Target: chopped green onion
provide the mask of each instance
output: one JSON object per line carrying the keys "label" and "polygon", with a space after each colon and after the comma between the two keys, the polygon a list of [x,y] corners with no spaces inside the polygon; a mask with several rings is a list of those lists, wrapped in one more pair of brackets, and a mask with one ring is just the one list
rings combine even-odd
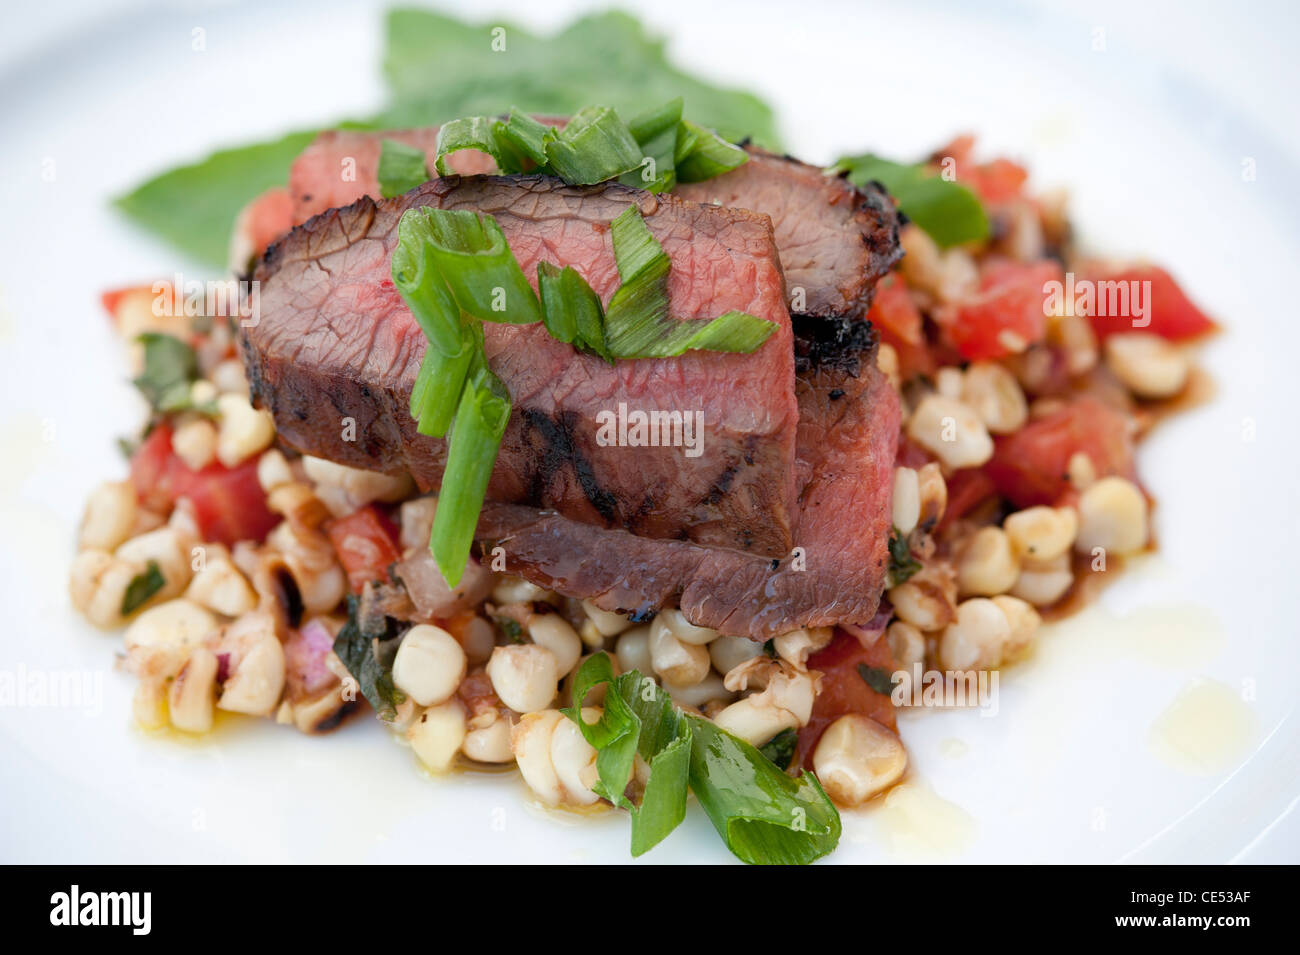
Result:
{"label": "chopped green onion", "polygon": [[476,362],[462,393],[450,435],[448,453],[431,534],[430,548],[446,582],[454,588],[462,577],[470,552],[474,532],[511,409],[509,397],[503,385],[487,368],[485,362]]}
{"label": "chopped green onion", "polygon": [[739,311],[732,311],[712,319],[678,320],[668,316],[667,279],[671,264],[669,258],[650,232],[636,206],[629,206],[610,226],[618,268],[623,282],[612,298],[606,311],[605,341],[610,353],[619,358],[674,357],[690,350],[707,350],[752,353],[777,329],[776,324]]}
{"label": "chopped green onion", "polygon": [[559,340],[593,352],[610,362],[614,361],[605,344],[603,307],[599,298],[589,284],[571,267],[559,268],[551,263],[543,262],[538,265],[538,286],[545,325],[552,336]]}
{"label": "chopped green onion", "polygon": [[890,161],[871,154],[841,158],[830,172],[847,172],[851,183],[861,186],[873,181],[881,183],[896,199],[900,209],[942,247],[986,239],[990,233],[989,221],[981,203],[972,191],[957,182],[945,180],[921,164],[907,165]]}
{"label": "chopped green onion", "polygon": [[714,132],[683,119],[679,127],[678,144],[679,150],[676,161],[676,175],[681,182],[696,182],[710,179],[730,171],[747,162],[749,156],[743,149],[728,142]]}
{"label": "chopped green onion", "polygon": [[693,737],[690,762],[690,788],[729,849],[743,861],[753,864],[808,864],[834,850],[841,832],[841,821],[834,806],[814,776],[806,771],[797,778],[787,775],[750,744],[730,734],[708,720],[689,716]]}
{"label": "chopped green onion", "polygon": [[381,195],[385,198],[401,195],[430,179],[424,151],[393,139],[384,139],[381,144],[381,151],[378,166],[378,179]]}
{"label": "chopped green onion", "polygon": [[547,149],[548,165],[553,172],[569,184],[593,184],[615,178],[640,166],[643,152],[626,125],[612,108],[604,107],[587,107],[578,111],[557,134]]}
{"label": "chopped green onion", "polygon": [[497,144],[494,131],[494,119],[484,116],[473,116],[453,120],[441,126],[438,134],[435,167],[440,176],[446,176],[452,173],[444,158],[450,153],[466,149],[479,150],[491,154],[494,159],[498,158]]}
{"label": "chopped green onion", "polygon": [[654,192],[670,191],[677,183],[675,154],[681,123],[683,100],[679,97],[669,101],[662,106],[639,116],[627,125],[644,156],[640,167],[621,176],[620,183]]}
{"label": "chopped green onion", "polygon": [[528,324],[541,321],[542,315],[535,295],[495,219],[470,210],[437,210],[425,208],[410,211],[402,217],[402,225],[410,218],[415,219],[424,238],[423,247],[435,263],[461,310],[479,320],[517,324]]}
{"label": "chopped green onion", "polygon": [[398,227],[399,240],[392,257],[391,276],[395,286],[433,347],[445,354],[457,354],[461,346],[461,328],[460,309],[435,260],[431,241],[431,209],[413,209],[403,214]]}
{"label": "chopped green onion", "polygon": [[[746,863],[808,863],[832,851],[842,829],[837,811],[811,773],[791,778],[758,750],[705,719],[680,712],[661,688],[635,670],[614,678],[608,654],[601,652],[589,657],[576,672],[573,693],[574,705],[564,711],[597,751],[598,780],[592,790],[632,814],[632,853],[637,856],[656,845],[684,819],[687,787],[692,790],[729,849]],[[649,764],[650,775],[638,806],[625,793],[637,752]],[[581,718],[581,706],[591,689],[606,683],[604,710],[598,721],[588,724]]]}
{"label": "chopped green onion", "polygon": [[[527,158],[537,167],[543,167],[548,163],[547,151],[549,144],[555,139],[556,133],[554,128],[542,123],[512,106],[507,122],[495,122],[493,128],[498,149],[504,152],[503,146],[512,147],[515,154]],[[498,166],[504,174],[508,170],[499,161]]]}
{"label": "chopped green onion", "polygon": [[475,323],[469,326],[462,326],[462,348],[455,354],[450,355],[440,352],[431,343],[427,348],[412,394],[412,414],[416,419],[418,433],[435,437],[445,437],[459,406],[462,392],[473,361],[482,352],[483,336],[481,325]]}

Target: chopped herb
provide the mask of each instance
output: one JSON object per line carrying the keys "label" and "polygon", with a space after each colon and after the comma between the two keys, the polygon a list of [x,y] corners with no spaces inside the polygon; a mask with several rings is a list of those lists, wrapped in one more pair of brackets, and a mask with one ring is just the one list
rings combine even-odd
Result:
{"label": "chopped herb", "polygon": [[121,613],[123,617],[130,615],[142,606],[165,586],[166,582],[157,563],[150,559],[145,570],[131,579],[124,593],[121,604]]}
{"label": "chopped herb", "polygon": [[887,585],[891,588],[905,582],[922,569],[922,564],[913,556],[905,536],[900,533],[897,528],[892,528],[888,547],[889,553],[889,566],[887,574]]}
{"label": "chopped herb", "polygon": [[874,692],[887,696],[891,695],[894,687],[892,675],[887,669],[871,667],[864,663],[859,663],[857,669],[860,676]]}
{"label": "chopped herb", "polygon": [[512,643],[521,643],[523,630],[521,625],[517,621],[510,617],[503,615],[498,615],[493,618],[497,626],[505,636]]}
{"label": "chopped herb", "polygon": [[774,737],[767,743],[759,748],[760,752],[780,769],[787,770],[791,763],[798,741],[798,732],[793,729],[786,729]]}
{"label": "chopped herb", "polygon": [[[574,683],[574,706],[564,711],[597,751],[598,782],[592,789],[618,806],[629,809],[633,818],[632,852],[636,856],[654,846],[684,819],[687,789],[693,792],[728,848],[743,861],[756,864],[808,863],[830,852],[838,841],[841,827],[838,812],[810,772],[792,778],[760,751],[705,719],[679,711],[665,691],[635,670],[614,678],[608,654],[601,652],[590,656],[579,669]],[[628,797],[624,788],[637,753],[649,764],[650,774],[639,805]],[[589,725],[580,716],[580,706],[591,688],[608,683],[601,719]]]}
{"label": "chopped herb", "polygon": [[144,365],[142,373],[133,380],[155,411],[162,412],[186,410],[192,407],[190,396],[192,383],[198,376],[197,358],[192,347],[174,336],[156,332],[146,332],[136,338],[144,347]]}
{"label": "chopped herb", "polygon": [[334,652],[358,684],[361,693],[383,720],[392,721],[396,716],[396,707],[405,701],[405,696],[395,685],[392,678],[390,644],[395,635],[391,622],[386,620],[383,633],[376,632],[374,627],[363,627],[358,619],[360,602],[354,594],[347,597],[349,616],[332,645]]}
{"label": "chopped herb", "polygon": [[426,158],[423,151],[396,140],[384,139],[382,143],[377,176],[382,196],[386,198],[401,195],[431,179],[426,164]]}
{"label": "chopped herb", "polygon": [[[591,90],[598,89],[603,102],[631,117],[649,104],[684,97],[696,122],[716,128],[729,140],[749,136],[768,148],[780,148],[772,109],[754,95],[702,81],[674,67],[667,58],[665,43],[628,14],[611,10],[573,20],[557,32],[543,36],[515,23],[470,23],[433,10],[395,9],[386,14],[383,68],[389,92],[388,108],[364,121],[330,125],[357,129],[419,128],[457,116],[489,114],[512,102],[532,113],[568,115],[586,104]],[[267,142],[219,151],[202,160],[158,174],[115,202],[118,208],[143,228],[207,264],[225,265],[231,228],[242,208],[265,190],[285,185],[291,165],[317,134],[307,129]],[[504,55],[489,42],[490,28],[501,26],[509,54]]]}
{"label": "chopped herb", "polygon": [[988,238],[990,230],[987,216],[979,200],[971,190],[954,181],[946,180],[922,164],[904,165],[869,154],[842,158],[832,167],[833,171],[847,171],[849,180],[860,186],[872,181],[880,182],[896,199],[901,210],[913,221],[930,235],[939,246],[946,247]]}

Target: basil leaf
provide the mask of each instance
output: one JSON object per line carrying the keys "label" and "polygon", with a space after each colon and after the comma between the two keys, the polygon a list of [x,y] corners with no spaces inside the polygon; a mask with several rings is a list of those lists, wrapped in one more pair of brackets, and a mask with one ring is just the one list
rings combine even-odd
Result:
{"label": "basil leaf", "polygon": [[[405,701],[405,696],[394,684],[390,666],[381,661],[379,649],[393,638],[391,625],[384,634],[366,634],[358,623],[359,600],[354,594],[347,597],[349,617],[333,643],[333,650],[357,683],[361,693],[384,721],[392,721],[396,716],[396,707]],[[392,654],[385,654],[390,660]]]}
{"label": "basil leaf", "polygon": [[166,581],[155,561],[149,560],[144,571],[131,579],[123,595],[120,611],[123,617],[129,616],[142,606],[165,586]]}
{"label": "basil leaf", "polygon": [[427,181],[431,178],[427,169],[425,153],[421,150],[396,140],[384,139],[381,143],[381,150],[377,176],[382,197],[388,198],[401,195]]}
{"label": "basil leaf", "polygon": [[[729,141],[751,136],[759,143],[776,149],[780,145],[771,108],[754,95],[701,81],[673,66],[665,55],[665,44],[625,12],[598,13],[572,22],[555,34],[541,37],[513,23],[469,23],[435,11],[398,9],[386,15],[384,69],[390,92],[389,104],[380,115],[342,125],[354,128],[387,129],[428,126],[456,116],[497,113],[504,104],[515,103],[528,112],[566,115],[588,103],[591,90],[599,90],[602,101],[628,116],[650,103],[684,97],[696,121],[719,130]],[[141,227],[162,237],[198,261],[225,266],[231,227],[242,208],[263,191],[286,183],[291,164],[315,137],[315,130],[295,132],[269,142],[228,149],[157,175],[115,201],[117,207]]]}
{"label": "basil leaf", "polygon": [[869,154],[841,158],[832,168],[833,172],[847,171],[850,181],[860,186],[872,181],[880,182],[896,199],[900,209],[942,247],[986,239],[989,235],[989,223],[983,207],[973,192],[958,183],[945,180],[922,165],[904,165]]}
{"label": "basil leaf", "polygon": [[191,385],[198,376],[197,359],[193,348],[183,341],[171,335],[155,332],[145,332],[135,339],[144,346],[143,372],[133,380],[155,411],[164,412],[185,410],[191,407]]}

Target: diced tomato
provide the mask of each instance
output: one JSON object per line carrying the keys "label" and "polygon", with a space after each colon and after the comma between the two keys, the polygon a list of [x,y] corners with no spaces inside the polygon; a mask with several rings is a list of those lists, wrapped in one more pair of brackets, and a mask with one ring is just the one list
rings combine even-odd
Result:
{"label": "diced tomato", "polygon": [[138,497],[146,507],[159,512],[166,512],[182,497],[189,499],[194,507],[194,515],[204,540],[229,544],[239,540],[261,540],[280,519],[267,508],[264,492],[258,480],[256,459],[250,459],[231,469],[216,462],[199,471],[192,470],[171,450],[172,429],[165,423],[157,424],[133,455],[131,462],[131,479]]}
{"label": "diced tomato", "polygon": [[[1119,332],[1144,331],[1172,340],[1178,341],[1201,336],[1219,327],[1189,299],[1169,273],[1155,266],[1131,268],[1114,273],[1090,274],[1089,278],[1095,282],[1141,283],[1150,282],[1147,301],[1149,324],[1140,328],[1134,325],[1134,314],[1120,315],[1105,315],[1097,314],[1101,309],[1095,306],[1090,320],[1099,339]],[[1128,285],[1130,289],[1143,287]],[[1130,313],[1136,311],[1130,306]]]}
{"label": "diced tomato", "polygon": [[1016,352],[1044,337],[1046,329],[1046,302],[1045,283],[1062,278],[1060,263],[1045,261],[1029,264],[1000,260],[985,266],[977,293],[964,301],[937,309],[934,316],[955,348],[968,360],[999,358]]}
{"label": "diced tomato", "polygon": [[981,503],[999,492],[991,478],[981,469],[959,469],[947,478],[947,503],[939,523],[940,528],[945,527],[969,513]]}
{"label": "diced tomato", "polygon": [[174,499],[165,486],[164,480],[169,462],[173,457],[172,448],[172,430],[168,424],[160,423],[153,428],[132,455],[130,463],[130,477],[138,498],[149,510],[166,511],[171,507]]}
{"label": "diced tomato", "polygon": [[999,492],[1020,508],[1043,504],[1053,505],[1062,501],[1072,490],[1067,473],[1070,457],[1080,451],[1091,460],[1098,477],[1116,475],[1132,480],[1136,477],[1131,436],[1126,416],[1090,395],[1081,395],[1056,412],[1031,421],[1015,433],[996,438],[993,458],[983,468]]}
{"label": "diced tomato", "polygon": [[237,227],[242,230],[255,254],[262,254],[269,245],[293,227],[293,203],[288,190],[283,187],[274,187],[261,194],[248,205],[241,214]]}
{"label": "diced tomato", "polygon": [[809,723],[799,730],[795,764],[808,765],[813,750],[822,733],[828,725],[841,716],[852,713],[864,714],[891,730],[896,730],[896,714],[890,696],[872,689],[859,669],[861,664],[887,679],[897,669],[887,639],[882,635],[869,647],[864,647],[857,638],[837,628],[830,644],[808,657],[807,668],[823,673],[820,689],[814,703]]}
{"label": "diced tomato", "polygon": [[1019,196],[1028,176],[1025,168],[1010,160],[1003,158],[995,159],[983,164],[974,164],[973,157],[975,139],[970,134],[958,137],[945,147],[934,154],[938,159],[949,158],[956,164],[955,172],[957,181],[969,187],[987,205],[1008,201]]}
{"label": "diced tomato", "polygon": [[229,544],[242,540],[260,541],[281,519],[267,507],[265,493],[258,479],[256,458],[249,459],[230,469],[216,462],[199,471],[190,470],[178,457],[173,457],[168,466],[167,483],[175,499],[188,498],[194,507],[195,517],[204,540]]}
{"label": "diced tomato", "polygon": [[1018,197],[1029,175],[1024,167],[1008,159],[996,159],[969,169],[964,176],[962,170],[958,169],[957,182],[963,182],[971,188],[985,204],[994,204],[1005,202]]}
{"label": "diced tomato", "polygon": [[923,343],[922,315],[905,283],[897,273],[892,273],[881,280],[876,289],[874,301],[866,317],[878,328],[888,332],[901,341],[916,345]]}
{"label": "diced tomato", "polygon": [[920,375],[930,375],[935,371],[936,365],[925,340],[922,315],[901,277],[894,273],[883,279],[877,289],[876,295],[867,317],[879,332],[882,343],[890,345],[898,356],[900,377],[905,381]]}
{"label": "diced tomato", "polygon": [[354,591],[359,593],[369,581],[383,579],[389,566],[400,558],[397,532],[390,521],[373,505],[367,505],[347,516],[330,522],[326,526],[326,530]]}

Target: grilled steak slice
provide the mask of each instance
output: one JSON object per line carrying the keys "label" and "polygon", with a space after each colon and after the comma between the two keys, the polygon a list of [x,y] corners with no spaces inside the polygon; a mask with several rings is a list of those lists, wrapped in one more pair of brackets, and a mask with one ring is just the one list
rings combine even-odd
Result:
{"label": "grilled steak slice", "polygon": [[559,515],[521,506],[488,505],[481,516],[477,531],[485,550],[500,544],[509,571],[571,597],[590,598],[603,609],[646,616],[665,606],[679,606],[693,623],[761,641],[802,626],[868,623],[876,612],[887,569],[893,465],[899,426],[897,393],[874,365],[875,336],[869,325],[858,321],[808,318],[798,320],[796,351],[800,354],[797,387],[800,415],[798,434],[799,507],[795,525],[795,545],[803,550],[803,570],[794,556],[778,561],[682,541],[652,540],[575,522]]}
{"label": "grilled steak slice", "polygon": [[[828,176],[820,168],[749,146],[750,161],[734,171],[708,181],[678,185],[675,194],[694,201],[750,210],[771,217],[792,312],[824,316],[865,316],[876,284],[901,257],[897,214],[889,197],[877,186],[859,189],[842,177]],[[384,132],[331,131],[322,133],[294,163],[289,180],[294,225],[329,209],[346,205],[366,195],[379,197],[377,171],[382,139],[395,139],[426,151],[430,170],[436,155],[437,127],[427,129]],[[454,170],[464,175],[493,171],[493,161],[484,153],[466,150],[447,157]],[[355,171],[355,179],[343,180],[343,170]],[[559,119],[543,118],[545,122],[560,123]]]}
{"label": "grilled steak slice", "polygon": [[679,184],[676,195],[704,203],[749,209],[770,216],[787,283],[787,300],[792,312],[820,316],[864,316],[870,305],[875,285],[903,256],[898,239],[899,219],[890,197],[877,184],[860,189],[841,177],[828,175],[820,168],[749,146],[750,161],[731,172],[704,182]]}
{"label": "grilled steak slice", "polygon": [[[779,557],[791,551],[797,409],[791,332],[769,221],[750,212],[710,207],[614,185],[569,187],[552,177],[438,178],[401,197],[377,202],[367,197],[308,221],[270,248],[255,274],[260,284],[260,323],[242,330],[242,349],[254,400],[272,411],[280,436],[302,451],[348,465],[412,475],[423,488],[437,486],[445,463],[445,442],[419,435],[409,413],[409,396],[425,346],[424,337],[390,281],[390,263],[401,213],[414,206],[477,210],[495,216],[530,280],[540,259],[575,267],[607,302],[619,282],[608,223],[634,202],[673,263],[668,285],[672,315],[682,318],[712,317],[737,308],[778,324],[777,332],[754,354],[689,353],[677,359],[619,361],[614,367],[552,339],[543,326],[486,324],[488,362],[509,388],[515,407],[488,491],[488,500],[547,508],[587,524]],[[702,454],[690,457],[684,447],[603,446],[596,415],[617,412],[622,404],[630,411],[698,413]]]}

